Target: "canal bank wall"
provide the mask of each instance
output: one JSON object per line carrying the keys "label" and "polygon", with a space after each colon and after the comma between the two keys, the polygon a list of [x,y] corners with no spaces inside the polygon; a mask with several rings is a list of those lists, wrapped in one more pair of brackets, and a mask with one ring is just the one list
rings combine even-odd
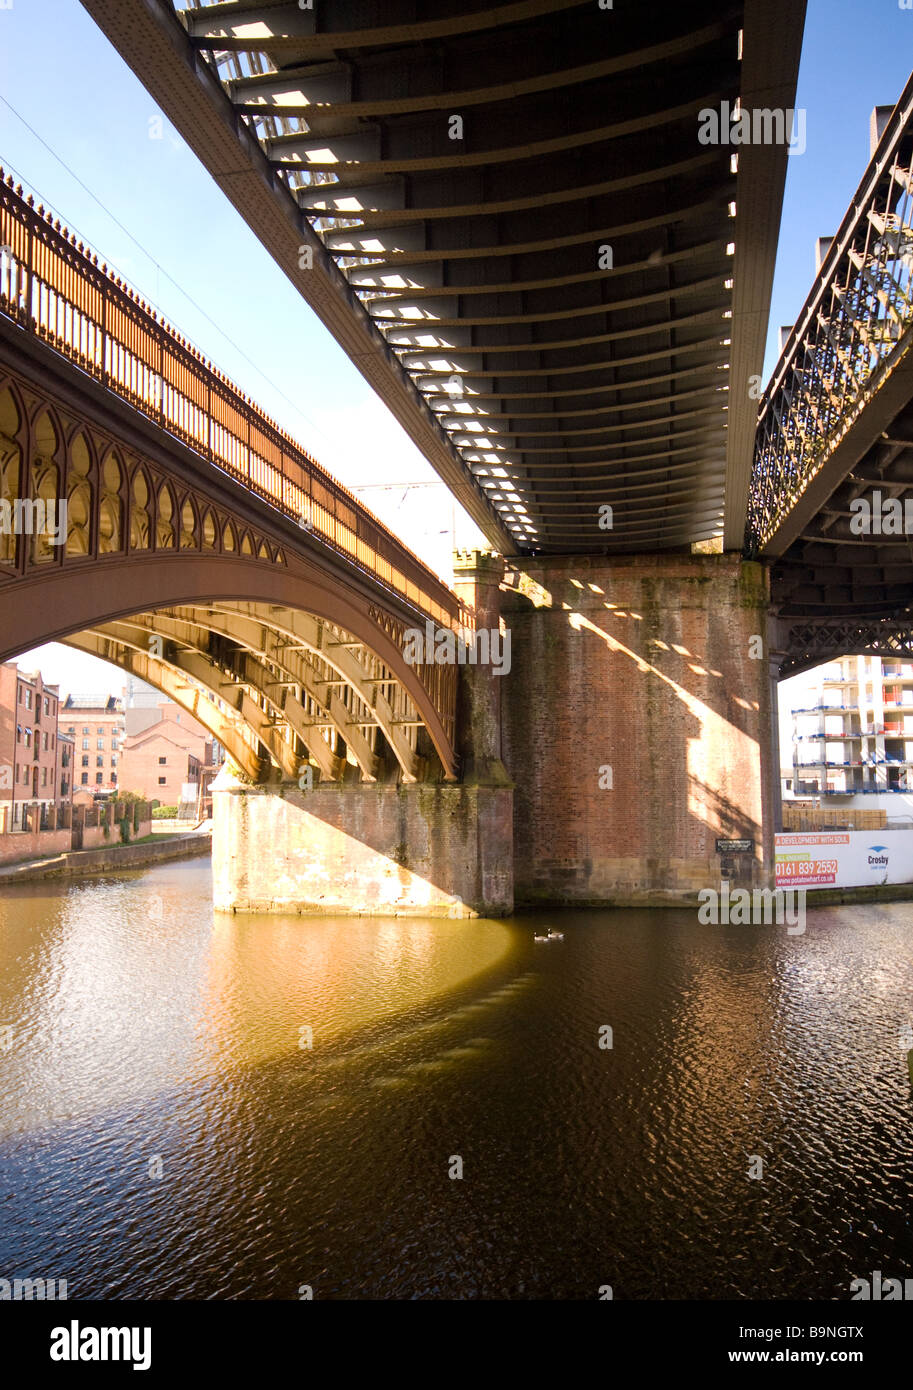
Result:
{"label": "canal bank wall", "polygon": [[[515,910],[519,912],[641,908],[699,909],[700,900],[697,892],[644,893],[619,895],[608,900],[600,898],[580,901],[575,898],[558,901],[551,897],[529,897],[516,901]],[[781,884],[778,889],[788,903],[797,892],[804,892],[807,909],[838,905],[913,901],[913,883],[833,888],[794,888]]]}
{"label": "canal bank wall", "polygon": [[102,848],[65,852],[53,857],[27,861],[0,868],[0,888],[8,884],[49,878],[74,877],[141,867],[170,860],[200,856],[211,852],[212,838],[209,834],[189,834],[157,842],[111,845]]}
{"label": "canal bank wall", "polygon": [[19,864],[24,861],[50,858],[71,850],[103,848],[112,842],[116,845],[121,843],[119,825],[125,817],[129,820],[133,838],[138,841],[152,832],[151,807],[147,804],[108,803],[105,807],[65,806],[44,811],[35,804],[24,807],[22,829],[11,830],[9,824],[9,806],[0,806],[0,866]]}

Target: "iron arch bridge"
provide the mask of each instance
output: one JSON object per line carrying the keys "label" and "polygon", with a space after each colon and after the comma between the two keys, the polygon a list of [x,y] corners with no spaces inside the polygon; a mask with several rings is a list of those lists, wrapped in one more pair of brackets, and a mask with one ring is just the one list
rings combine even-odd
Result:
{"label": "iron arch bridge", "polygon": [[428,622],[463,634],[472,617],[452,592],[353,497],[107,269],[0,173],[0,661],[53,639],[111,662],[162,690],[202,723],[252,782],[297,777],[306,763],[320,779],[453,780],[458,773],[455,743],[457,676],[455,665],[407,664],[403,652],[405,631]]}

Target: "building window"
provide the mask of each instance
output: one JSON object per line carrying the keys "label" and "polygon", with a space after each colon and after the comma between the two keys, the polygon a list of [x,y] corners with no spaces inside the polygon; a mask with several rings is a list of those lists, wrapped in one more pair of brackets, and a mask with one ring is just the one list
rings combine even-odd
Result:
{"label": "building window", "polygon": [[163,786],[167,784],[167,777],[158,777],[158,785]]}
{"label": "building window", "polygon": [[46,697],[44,697],[44,712],[47,716],[50,712],[49,703],[49,699]]}
{"label": "building window", "polygon": [[104,767],[104,760],[103,756],[97,756],[96,761],[96,766],[100,768]]}
{"label": "building window", "polygon": [[85,786],[88,784],[89,777],[88,773],[82,773],[81,778],[81,784]]}
{"label": "building window", "polygon": [[45,731],[43,735],[43,745],[44,751],[48,751],[49,745],[49,734]]}
{"label": "building window", "polygon": [[87,727],[89,726],[83,727],[82,731],[83,735],[89,735],[90,731],[89,727]]}
{"label": "building window", "polygon": [[84,751],[88,750],[89,746],[89,741],[86,737],[82,741],[82,747]]}
{"label": "building window", "polygon": [[85,768],[89,767],[89,758],[87,755],[83,755],[81,759],[81,766]]}
{"label": "building window", "polygon": [[96,776],[96,784],[101,785],[103,782],[103,773],[97,773]]}
{"label": "building window", "polygon": [[105,743],[104,739],[97,739],[97,747],[98,751],[104,751]]}
{"label": "building window", "polygon": [[117,764],[117,756],[112,754],[111,759],[111,766],[116,768]]}
{"label": "building window", "polygon": [[97,726],[97,734],[102,736],[105,732],[104,726]]}
{"label": "building window", "polygon": [[167,761],[166,757],[158,757],[158,763],[161,767],[167,765]]}
{"label": "building window", "polygon": [[32,694],[31,690],[27,688],[25,694],[25,704],[27,709],[32,709]]}
{"label": "building window", "polygon": [[45,766],[42,770],[42,786],[47,787],[47,769]]}

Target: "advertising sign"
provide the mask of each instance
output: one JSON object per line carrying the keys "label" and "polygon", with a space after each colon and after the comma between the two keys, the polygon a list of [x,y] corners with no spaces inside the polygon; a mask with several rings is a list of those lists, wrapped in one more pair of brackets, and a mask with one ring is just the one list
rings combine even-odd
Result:
{"label": "advertising sign", "polygon": [[784,833],[775,836],[776,885],[781,888],[802,887],[849,887],[913,882],[913,831],[874,831]]}

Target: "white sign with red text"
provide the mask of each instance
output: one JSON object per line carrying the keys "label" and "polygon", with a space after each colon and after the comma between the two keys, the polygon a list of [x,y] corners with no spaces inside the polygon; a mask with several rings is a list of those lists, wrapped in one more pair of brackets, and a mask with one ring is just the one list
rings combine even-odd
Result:
{"label": "white sign with red text", "polygon": [[913,831],[869,831],[781,833],[775,836],[776,884],[778,888],[803,887],[849,887],[913,882]]}

